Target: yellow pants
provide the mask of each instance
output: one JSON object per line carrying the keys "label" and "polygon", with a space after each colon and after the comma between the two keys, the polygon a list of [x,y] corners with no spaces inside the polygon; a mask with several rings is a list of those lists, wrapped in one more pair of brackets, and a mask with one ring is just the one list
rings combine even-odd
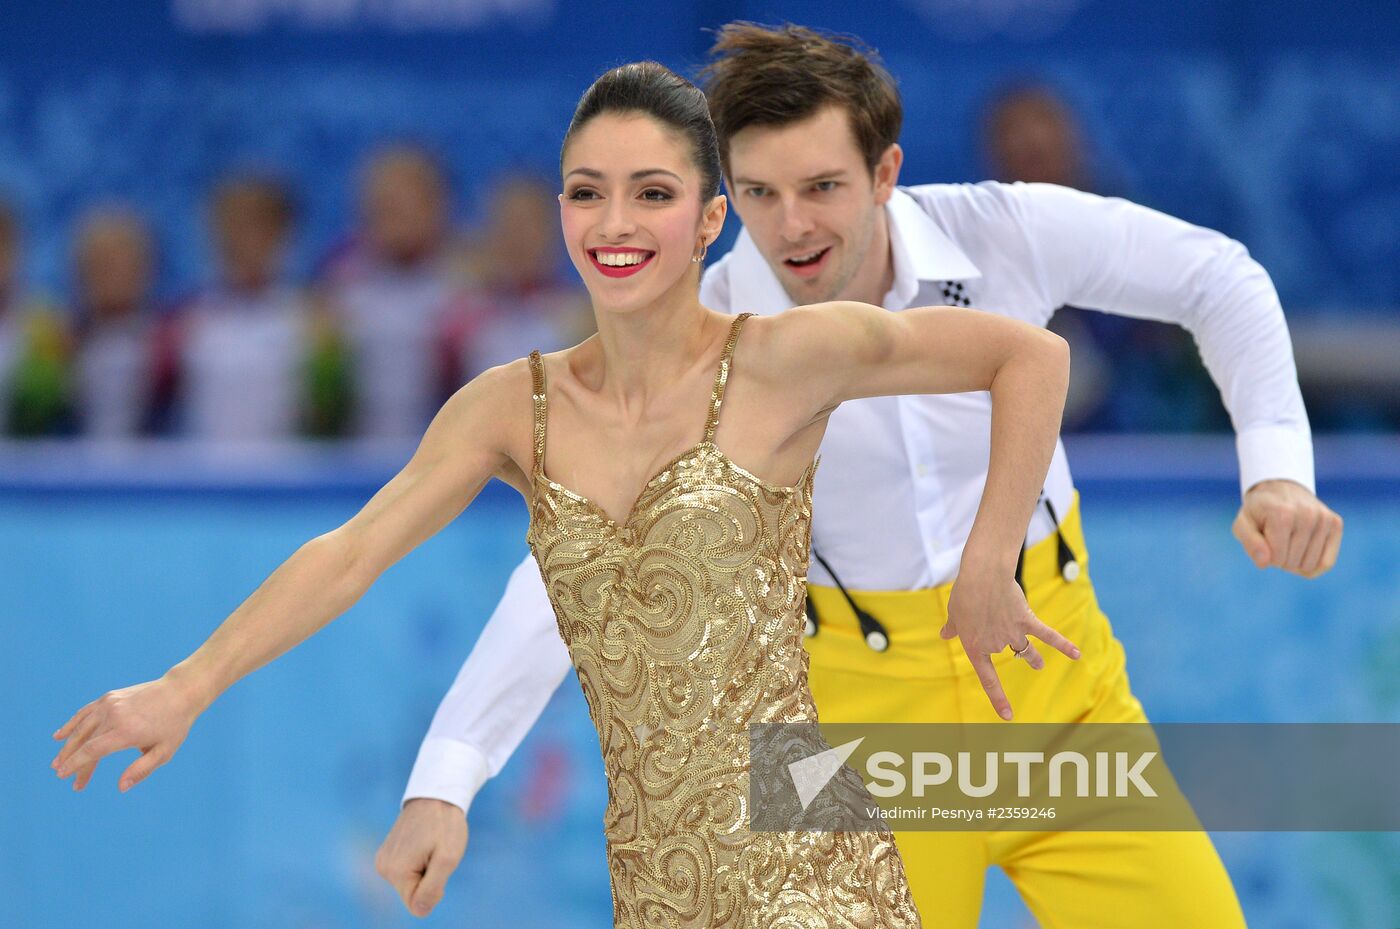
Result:
{"label": "yellow pants", "polygon": [[[1002,866],[1043,929],[1235,929],[1246,925],[1231,882],[1208,836],[1200,832],[997,832],[902,831],[895,833],[916,904],[928,929],[977,929],[987,867]],[[872,722],[1003,723],[996,714],[958,640],[941,640],[951,585],[910,592],[850,592],[859,604],[887,627],[891,645],[883,654],[867,647],[845,598],[834,588],[808,587],[820,619],[819,633],[805,642],[811,659],[810,683],[821,722]],[[1147,722],[1144,710],[1129,688],[1123,650],[1093,594],[1076,501],[1060,527],[1083,571],[1073,584],[1060,579],[1054,535],[1027,551],[1023,576],[1034,613],[1082,649],[1078,663],[1037,641],[1046,666],[1038,673],[1006,651],[993,659],[1017,722]]]}

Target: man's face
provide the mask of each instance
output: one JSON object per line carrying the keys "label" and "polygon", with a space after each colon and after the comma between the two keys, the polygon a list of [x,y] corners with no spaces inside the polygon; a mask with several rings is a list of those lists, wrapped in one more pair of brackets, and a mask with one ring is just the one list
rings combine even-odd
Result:
{"label": "man's face", "polygon": [[[833,104],[800,121],[779,127],[756,126],[741,130],[729,140],[730,185],[734,206],[754,242],[797,305],[852,298],[878,301],[884,294],[863,293],[884,277],[890,260],[883,233],[883,210],[895,180],[882,160],[873,177],[859,149],[845,109]],[[898,159],[896,154],[892,171],[897,175]]]}

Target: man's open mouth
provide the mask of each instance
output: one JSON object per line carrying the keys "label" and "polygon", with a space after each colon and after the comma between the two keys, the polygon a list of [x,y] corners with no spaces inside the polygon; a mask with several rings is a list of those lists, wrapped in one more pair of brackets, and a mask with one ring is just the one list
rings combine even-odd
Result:
{"label": "man's open mouth", "polygon": [[785,259],[785,263],[792,267],[805,267],[813,265],[817,263],[830,251],[830,247],[826,247],[806,254],[792,257]]}

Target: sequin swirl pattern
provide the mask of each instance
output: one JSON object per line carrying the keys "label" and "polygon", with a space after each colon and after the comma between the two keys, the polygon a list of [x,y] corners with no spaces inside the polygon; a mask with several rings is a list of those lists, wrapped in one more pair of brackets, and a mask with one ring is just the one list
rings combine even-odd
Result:
{"label": "sequin swirl pattern", "polygon": [[538,354],[530,356],[535,384],[535,461],[529,538],[597,730],[609,788],[604,824],[616,926],[625,929],[893,929],[920,926],[890,832],[749,832],[748,726],[753,723],[815,721],[802,634],[814,462],[791,488],[768,485],[733,462],[712,442],[741,316],[735,320],[716,378],[704,439],[669,463],[646,485],[624,522],[614,522],[595,503],[548,478],[544,466],[545,382]]}

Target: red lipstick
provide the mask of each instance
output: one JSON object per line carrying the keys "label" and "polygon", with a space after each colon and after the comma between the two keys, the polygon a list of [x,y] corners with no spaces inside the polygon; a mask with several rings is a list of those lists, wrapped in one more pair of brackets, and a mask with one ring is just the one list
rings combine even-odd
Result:
{"label": "red lipstick", "polygon": [[[603,275],[613,278],[622,278],[631,276],[647,266],[655,256],[655,252],[646,250],[626,248],[605,248],[601,247],[587,250],[590,260],[596,269]],[[641,254],[645,255],[644,259],[638,263],[618,266],[604,264],[597,259],[599,254],[613,255],[618,254],[636,255]]]}

